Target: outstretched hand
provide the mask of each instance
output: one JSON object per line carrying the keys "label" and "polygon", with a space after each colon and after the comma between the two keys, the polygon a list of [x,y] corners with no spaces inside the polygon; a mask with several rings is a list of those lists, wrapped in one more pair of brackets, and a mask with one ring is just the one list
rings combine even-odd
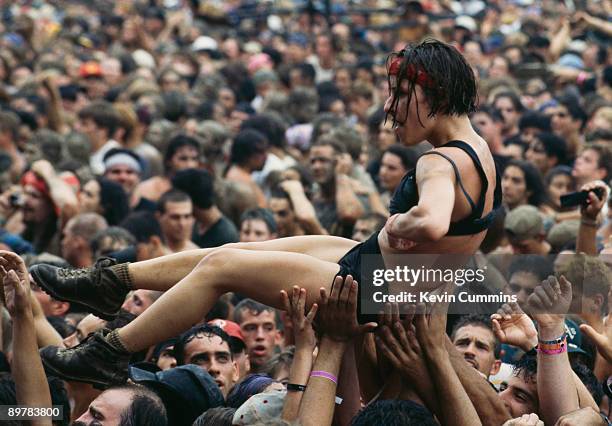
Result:
{"label": "outstretched hand", "polygon": [[501,343],[505,343],[520,348],[526,352],[530,350],[536,346],[538,342],[538,335],[534,324],[527,314],[526,315],[515,301],[507,304],[502,305],[496,313],[491,315],[492,324],[494,333]]}
{"label": "outstretched hand", "polygon": [[0,275],[2,280],[5,305],[11,316],[19,315],[24,313],[31,312],[30,303],[30,287],[29,274],[23,261],[20,256],[12,252],[4,251],[0,251]]}
{"label": "outstretched hand", "polygon": [[361,325],[357,322],[357,309],[358,283],[353,280],[352,276],[348,275],[345,280],[342,276],[337,276],[334,281],[329,297],[325,288],[320,288],[320,296],[318,320],[318,330],[325,337],[338,342],[346,342],[360,334],[373,331],[378,325],[373,322]]}
{"label": "outstretched hand", "polygon": [[317,312],[318,304],[314,303],[309,311],[305,316],[306,293],[306,289],[294,285],[291,296],[289,296],[285,290],[281,290],[281,297],[284,309],[287,313],[292,323],[296,350],[304,349],[312,352],[316,345],[316,337],[312,325]]}

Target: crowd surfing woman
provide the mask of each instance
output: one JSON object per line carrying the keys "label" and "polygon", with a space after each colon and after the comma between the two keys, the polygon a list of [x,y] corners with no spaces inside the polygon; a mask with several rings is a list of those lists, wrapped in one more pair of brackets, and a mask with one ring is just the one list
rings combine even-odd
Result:
{"label": "crowd surfing woman", "polygon": [[[363,243],[332,236],[300,236],[258,243],[229,244],[219,248],[188,251],[134,264],[116,264],[111,260],[101,260],[91,269],[71,270],[37,264],[31,271],[35,281],[54,297],[86,304],[95,315],[108,319],[116,316],[128,290],[142,288],[167,292],[130,325],[109,333],[103,332],[95,334],[74,349],[44,348],[41,353],[47,370],[62,378],[104,385],[125,381],[127,363],[131,354],[179,334],[201,320],[222,294],[233,291],[282,310],[279,293],[295,285],[307,289],[307,305],[317,302],[321,286],[325,286],[328,294],[335,277],[352,275],[359,282],[361,255],[374,254],[381,258],[400,253],[453,253],[472,254],[478,249],[501,201],[500,185],[492,157],[486,143],[472,128],[468,115],[474,111],[477,98],[476,82],[471,68],[455,48],[435,40],[429,40],[390,55],[388,62],[389,96],[385,105],[386,116],[392,119],[397,136],[403,145],[411,146],[427,140],[435,147],[420,157],[415,168],[404,176],[390,204],[391,216],[382,230]],[[372,330],[374,323],[362,324],[362,330]],[[350,291],[358,291],[354,283]]]}

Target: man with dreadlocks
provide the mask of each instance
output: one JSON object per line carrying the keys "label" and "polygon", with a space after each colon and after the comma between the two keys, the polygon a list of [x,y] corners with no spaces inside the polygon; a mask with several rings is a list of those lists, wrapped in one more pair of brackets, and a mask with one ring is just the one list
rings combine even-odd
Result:
{"label": "man with dreadlocks", "polygon": [[[101,317],[109,319],[116,315],[128,291],[141,288],[168,292],[131,324],[116,331],[95,333],[75,349],[43,348],[42,355],[46,368],[60,377],[103,385],[124,381],[130,354],[177,335],[202,319],[222,294],[232,291],[281,309],[279,294],[294,285],[307,289],[307,306],[317,302],[321,284],[328,293],[336,276],[351,276],[361,282],[361,255],[371,254],[382,260],[388,255],[400,253],[471,254],[477,250],[493,217],[493,212],[500,203],[500,187],[493,160],[486,143],[471,126],[468,114],[474,111],[477,95],[475,79],[471,68],[455,48],[435,40],[429,40],[391,55],[388,62],[390,95],[385,105],[386,115],[393,120],[395,131],[402,144],[410,146],[426,140],[435,147],[419,159],[416,168],[404,177],[391,202],[391,216],[383,229],[361,244],[351,240],[330,236],[300,236],[258,243],[228,244],[219,248],[188,251],[134,264],[115,264],[109,259],[100,260],[92,269],[66,270],[38,264],[31,272],[36,282],[56,298],[86,304]],[[360,315],[359,332],[371,331],[375,326],[367,316]],[[358,291],[354,281],[345,291]]]}

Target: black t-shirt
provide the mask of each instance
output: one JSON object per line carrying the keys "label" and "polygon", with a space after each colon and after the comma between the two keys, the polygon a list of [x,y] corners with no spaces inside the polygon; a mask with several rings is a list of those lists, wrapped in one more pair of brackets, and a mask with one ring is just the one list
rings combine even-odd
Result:
{"label": "black t-shirt", "polygon": [[239,242],[239,234],[235,225],[224,216],[223,216],[204,233],[200,235],[197,230],[197,223],[192,236],[192,241],[200,247],[205,248],[217,247],[227,243]]}

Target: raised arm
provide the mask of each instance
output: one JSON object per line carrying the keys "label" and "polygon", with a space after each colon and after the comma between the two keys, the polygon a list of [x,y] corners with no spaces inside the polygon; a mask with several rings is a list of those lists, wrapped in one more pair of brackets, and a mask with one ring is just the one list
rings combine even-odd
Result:
{"label": "raised arm", "polygon": [[[588,195],[587,204],[581,208],[581,219],[576,244],[576,253],[584,253],[591,256],[597,256],[597,248],[596,239],[598,228],[598,219],[601,211],[607,199],[609,188],[603,181],[594,181],[586,184],[580,189],[583,191],[590,191]],[[601,199],[592,191],[600,187],[603,192]]]}
{"label": "raised arm", "polygon": [[314,207],[305,194],[304,190],[300,181],[294,180],[285,180],[280,185],[282,188],[289,196],[295,212],[298,221],[307,235],[322,235],[327,234],[327,231],[323,228],[318,219]]}
{"label": "raised arm", "polygon": [[352,339],[358,335],[373,330],[376,326],[375,322],[364,325],[359,325],[356,318],[357,300],[357,284],[350,275],[344,280],[340,277],[336,277],[329,296],[324,288],[321,289],[321,296],[319,305],[318,326],[321,332],[321,336],[318,355],[305,392],[299,412],[299,421],[301,425],[325,426],[331,425],[334,413],[337,382],[341,362],[347,346]]}
{"label": "raised arm", "polygon": [[563,276],[558,280],[552,276],[536,287],[527,302],[528,309],[538,324],[537,386],[540,412],[545,424],[553,424],[562,416],[579,409],[579,399],[567,351],[567,344],[565,332],[565,315],[569,308],[572,297],[572,290],[571,285]]}
{"label": "raised arm", "polygon": [[304,315],[306,298],[306,291],[305,289],[294,286],[290,297],[285,290],[281,291],[281,297],[284,307],[292,322],[295,345],[295,352],[289,375],[288,391],[283,408],[282,419],[288,421],[294,421],[297,417],[304,390],[307,384],[313,361],[313,351],[316,345],[316,339],[312,325],[317,309],[317,304],[313,304],[307,315]]}
{"label": "raised arm", "polygon": [[[0,251],[0,273],[2,277],[6,306],[13,320],[13,352],[12,373],[15,382],[17,403],[23,405],[31,407],[51,407],[52,403],[48,384],[38,350],[34,321],[30,305],[30,291],[29,274],[22,259],[12,252]],[[51,419],[39,419],[30,423],[34,425],[52,425]]]}
{"label": "raised arm", "polygon": [[76,194],[68,184],[61,179],[52,166],[47,160],[38,160],[32,164],[32,171],[41,177],[46,182],[50,192],[50,196],[54,204],[60,212],[59,215],[62,221],[62,228],[70,218],[78,213],[78,200]]}
{"label": "raised arm", "polygon": [[352,184],[351,179],[348,175],[352,166],[352,161],[349,154],[342,154],[337,156],[337,163],[335,172],[336,190],[336,203],[338,219],[343,222],[354,222],[365,214],[364,206],[357,195]]}
{"label": "raised arm", "polygon": [[429,315],[416,315],[415,320],[416,335],[428,364],[429,372],[435,385],[437,397],[444,402],[440,407],[438,415],[443,425],[469,426],[482,424],[481,420],[452,365],[449,354],[445,349],[447,309],[436,309],[442,306],[434,306],[434,313]]}

